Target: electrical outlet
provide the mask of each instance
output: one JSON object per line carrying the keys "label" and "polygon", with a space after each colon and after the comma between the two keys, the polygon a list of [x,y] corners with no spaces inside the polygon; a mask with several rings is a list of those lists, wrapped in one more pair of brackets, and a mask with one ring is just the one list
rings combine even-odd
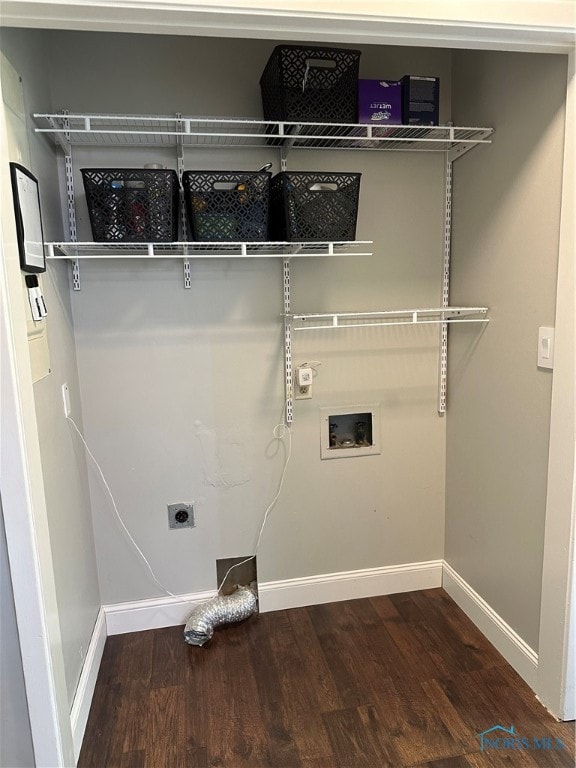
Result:
{"label": "electrical outlet", "polygon": [[307,366],[299,366],[296,370],[294,400],[311,399],[312,397],[312,393],[313,371],[311,367]]}
{"label": "electrical outlet", "polygon": [[295,393],[294,398],[295,400],[312,399],[312,385],[302,386],[296,384],[295,389]]}
{"label": "electrical outlet", "polygon": [[193,503],[188,504],[184,503],[176,503],[168,505],[168,512],[169,528],[172,529],[188,528],[195,527],[194,514],[194,507]]}

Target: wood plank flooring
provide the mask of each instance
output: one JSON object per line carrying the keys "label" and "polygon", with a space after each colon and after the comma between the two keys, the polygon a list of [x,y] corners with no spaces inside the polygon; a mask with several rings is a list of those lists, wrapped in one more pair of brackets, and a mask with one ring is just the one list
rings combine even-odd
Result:
{"label": "wood plank flooring", "polygon": [[[441,588],[263,614],[238,625],[218,629],[210,643],[202,649],[185,644],[181,627],[115,636],[107,639],[78,768],[375,768],[417,766],[432,768],[469,768],[511,766],[574,766],[574,724],[558,723],[542,708],[526,685]],[[515,730],[514,746],[482,749],[478,734],[497,725]],[[496,731],[491,738],[508,734]]]}

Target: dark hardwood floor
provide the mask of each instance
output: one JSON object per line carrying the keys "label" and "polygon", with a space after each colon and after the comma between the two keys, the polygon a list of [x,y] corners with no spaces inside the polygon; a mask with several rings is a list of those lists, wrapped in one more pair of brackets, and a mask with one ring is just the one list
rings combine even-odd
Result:
{"label": "dark hardwood floor", "polygon": [[[181,627],[115,636],[107,639],[78,768],[209,768],[373,768],[417,766],[432,768],[475,768],[479,766],[574,766],[574,724],[557,723],[536,700],[532,692],[442,589],[429,590],[262,614],[238,625],[218,629],[210,643],[202,648],[185,645]],[[493,745],[482,750],[479,734],[497,725],[514,731],[514,737],[498,730],[487,735]],[[513,747],[493,740],[499,736],[512,739]]]}

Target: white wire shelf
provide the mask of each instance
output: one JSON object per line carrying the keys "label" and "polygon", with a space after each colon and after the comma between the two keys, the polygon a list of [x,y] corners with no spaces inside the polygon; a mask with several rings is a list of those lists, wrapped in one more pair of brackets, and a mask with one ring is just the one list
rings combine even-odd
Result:
{"label": "white wire shelf", "polygon": [[38,125],[35,132],[51,134],[56,142],[65,147],[102,145],[117,146],[252,147],[273,146],[297,149],[329,149],[445,152],[457,157],[479,144],[490,144],[493,128],[442,126],[380,126],[344,123],[340,124],[280,122],[238,118],[233,119],[166,116],[135,116],[51,113],[35,113],[34,117]]}
{"label": "white wire shelf", "polygon": [[293,331],[382,326],[389,326],[423,324],[460,323],[488,323],[489,321],[485,316],[488,311],[488,307],[445,307],[443,308],[422,308],[365,312],[320,313],[304,314],[291,314],[286,316],[292,323]]}
{"label": "white wire shelf", "polygon": [[77,242],[47,243],[47,260],[66,259],[153,259],[234,258],[282,258],[326,256],[372,256],[370,248],[374,241],[276,242],[187,242],[165,243],[112,243]]}

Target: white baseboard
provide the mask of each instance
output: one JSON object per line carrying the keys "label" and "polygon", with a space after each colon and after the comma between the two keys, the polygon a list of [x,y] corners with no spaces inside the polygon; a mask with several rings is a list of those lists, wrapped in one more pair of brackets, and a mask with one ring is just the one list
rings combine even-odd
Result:
{"label": "white baseboard", "polygon": [[336,573],[263,583],[259,584],[259,610],[265,612],[366,597],[426,589],[441,586],[443,560],[430,561]]}
{"label": "white baseboard", "polygon": [[466,581],[449,565],[444,560],[442,585],[445,590],[525,681],[534,689],[536,684],[538,661],[538,655]]}
{"label": "white baseboard", "polygon": [[[451,566],[441,559],[437,560],[260,583],[259,588],[259,611],[266,612],[366,597],[412,591],[444,586],[447,592],[531,687],[535,687],[538,658],[536,653]],[[214,596],[214,590],[173,597],[167,597],[103,606],[108,635],[120,634],[185,624],[193,607]]]}
{"label": "white baseboard", "polygon": [[[270,582],[259,583],[259,610],[263,612],[385,594],[411,591],[441,586],[442,572],[442,560],[422,562]],[[215,595],[214,590],[185,595],[107,605],[102,606],[106,616],[107,634],[112,635],[186,624],[185,623],[192,608]]]}
{"label": "white baseboard", "polygon": [[104,610],[100,607],[81,672],[70,713],[75,759],[78,760],[95,687],[101,660],[107,635]]}
{"label": "white baseboard", "polygon": [[185,624],[192,609],[197,605],[215,596],[216,590],[193,593],[176,597],[166,597],[114,604],[104,605],[103,609],[106,617],[107,635],[114,635],[180,625]]}

